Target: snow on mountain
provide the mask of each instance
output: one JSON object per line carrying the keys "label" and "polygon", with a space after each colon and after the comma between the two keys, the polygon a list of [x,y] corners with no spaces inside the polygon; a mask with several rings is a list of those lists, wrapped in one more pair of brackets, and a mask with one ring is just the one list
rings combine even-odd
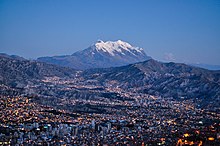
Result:
{"label": "snow on mountain", "polygon": [[100,51],[100,50],[108,53],[112,55],[113,56],[115,56],[115,52],[120,53],[124,55],[126,54],[122,52],[125,51],[127,51],[134,55],[137,55],[134,53],[133,52],[143,53],[143,49],[138,47],[134,47],[129,44],[129,43],[121,41],[122,40],[119,40],[115,42],[110,41],[104,42],[100,40],[96,42],[93,47],[98,51]]}
{"label": "snow on mountain", "polygon": [[113,42],[114,41],[109,41],[103,42],[105,41],[98,40],[97,42],[88,47],[88,48],[81,51],[76,52],[71,55],[64,56],[44,57],[38,58],[39,61],[60,65],[77,69],[81,69],[100,68],[114,67],[126,65],[139,62],[145,61],[151,59],[151,57],[147,56],[144,51],[144,49],[137,47],[135,47],[126,42],[124,42],[120,40]]}

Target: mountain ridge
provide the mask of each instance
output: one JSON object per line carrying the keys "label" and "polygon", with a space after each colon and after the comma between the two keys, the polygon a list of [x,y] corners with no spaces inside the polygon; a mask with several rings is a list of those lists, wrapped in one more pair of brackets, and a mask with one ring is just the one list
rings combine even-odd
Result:
{"label": "mountain ridge", "polygon": [[20,57],[14,58],[12,58],[8,55],[0,55],[0,83],[11,86],[12,87],[22,87],[26,85],[28,81],[29,82],[35,81],[41,79],[45,77],[55,76],[60,77],[70,77],[76,72],[74,71],[76,70],[67,68],[49,64],[44,63],[35,61],[32,61],[24,59],[20,59]]}
{"label": "mountain ridge", "polygon": [[84,72],[84,75],[87,80],[91,79],[95,80],[106,87],[110,85],[115,88],[120,88],[124,90],[135,90],[136,92],[140,92],[152,95],[166,97],[173,97],[178,98],[182,97],[187,98],[207,98],[216,99],[220,100],[220,71],[212,71],[196,67],[189,66],[185,64],[181,63],[172,63],[174,62],[166,63],[162,63],[151,59],[151,60],[125,66],[108,69],[104,69],[88,70]]}

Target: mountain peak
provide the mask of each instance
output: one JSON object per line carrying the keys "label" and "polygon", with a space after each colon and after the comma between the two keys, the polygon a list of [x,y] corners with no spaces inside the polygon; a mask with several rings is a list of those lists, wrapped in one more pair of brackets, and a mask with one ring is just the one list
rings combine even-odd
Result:
{"label": "mountain peak", "polygon": [[98,43],[102,43],[104,42],[100,39],[98,39],[95,44]]}
{"label": "mountain peak", "polygon": [[121,40],[117,40],[119,41],[114,42],[120,45],[125,46],[132,47],[130,44]]}
{"label": "mountain peak", "polygon": [[132,47],[130,44],[126,42],[121,40],[113,41],[108,41],[104,42],[103,40],[99,39],[98,39],[95,44],[96,46],[96,44],[109,45],[111,44],[124,46],[131,47]]}
{"label": "mountain peak", "polygon": [[101,51],[107,53],[112,56],[115,56],[116,54],[125,55],[127,51],[128,52],[136,56],[137,54],[135,53],[139,53],[144,54],[144,52],[142,48],[136,47],[133,46],[128,43],[121,40],[118,40],[114,42],[115,41],[107,41],[105,42],[101,40],[99,40],[91,47],[97,50],[98,52]]}

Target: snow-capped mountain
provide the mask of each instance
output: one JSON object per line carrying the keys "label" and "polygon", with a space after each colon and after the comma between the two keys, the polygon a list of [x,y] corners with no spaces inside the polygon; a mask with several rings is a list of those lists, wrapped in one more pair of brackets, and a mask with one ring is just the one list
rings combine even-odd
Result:
{"label": "snow-capped mountain", "polygon": [[139,62],[151,59],[151,57],[147,56],[142,48],[136,47],[133,46],[126,42],[124,42],[120,40],[114,42],[112,41],[108,41],[106,42],[99,40],[97,42],[91,45],[91,46],[84,50],[73,53],[75,54],[65,56],[43,57],[37,59],[40,61],[59,65],[73,68],[78,69],[103,68],[121,66]]}
{"label": "snow-capped mountain", "polygon": [[135,56],[140,55],[140,54],[145,55],[145,54],[142,48],[136,47],[132,47],[129,43],[121,41],[122,40],[119,40],[115,42],[110,41],[104,42],[100,40],[98,41],[92,46],[91,46],[93,51],[94,49],[99,52],[101,52],[99,51],[105,52],[111,55],[111,56],[122,55],[126,55],[126,53],[131,54]]}

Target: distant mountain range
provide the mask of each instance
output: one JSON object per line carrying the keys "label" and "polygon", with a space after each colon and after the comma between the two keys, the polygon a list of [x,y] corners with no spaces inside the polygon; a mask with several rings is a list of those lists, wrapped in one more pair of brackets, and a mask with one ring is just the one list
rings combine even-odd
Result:
{"label": "distant mountain range", "polygon": [[79,51],[71,55],[61,56],[45,57],[41,57],[37,59],[39,61],[58,65],[82,70],[86,69],[97,68],[104,68],[121,66],[144,61],[151,59],[151,57],[147,56],[142,48],[131,46],[129,43],[119,40],[115,42],[110,41],[104,42],[100,40],[86,49],[81,51]]}
{"label": "distant mountain range", "polygon": [[0,53],[0,57],[3,57],[11,59],[21,60],[25,60],[25,58],[15,55],[9,55],[4,53]]}
{"label": "distant mountain range", "polygon": [[203,68],[210,70],[220,70],[220,65],[214,65],[206,64],[196,63],[192,64],[193,63],[189,64],[187,65],[189,65],[198,67]]}
{"label": "distant mountain range", "polygon": [[[120,40],[116,41],[115,42],[111,41],[104,42],[100,40],[99,40],[86,49],[76,52],[71,55],[60,56],[44,57],[40,57],[36,60],[38,61],[61,66],[66,67],[75,68],[73,69],[83,70],[95,68],[101,68],[118,67],[130,64],[146,61],[152,58],[146,54],[142,48],[132,46],[128,43]],[[207,69],[212,70],[220,70],[220,65],[214,65],[195,63],[187,63],[188,65]],[[11,57],[17,57],[19,56],[13,55]],[[0,56],[5,55],[0,53]]]}

